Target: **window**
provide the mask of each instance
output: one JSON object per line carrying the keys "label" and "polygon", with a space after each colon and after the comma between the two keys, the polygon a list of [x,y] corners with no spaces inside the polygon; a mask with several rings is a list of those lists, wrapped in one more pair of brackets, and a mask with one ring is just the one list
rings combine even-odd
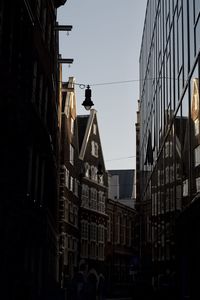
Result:
{"label": "window", "polygon": [[105,213],[105,197],[103,192],[99,192],[98,201],[98,211],[102,213]]}
{"label": "window", "polygon": [[98,156],[98,144],[96,142],[94,145],[94,154],[97,158]]}
{"label": "window", "polygon": [[74,181],[74,192],[75,196],[79,197],[78,196],[78,181],[76,178]]}
{"label": "window", "polygon": [[187,179],[183,181],[183,197],[189,196],[188,195],[188,179]]}
{"label": "window", "polygon": [[103,225],[99,225],[98,228],[98,241],[100,242],[104,242],[104,226]]}
{"label": "window", "polygon": [[93,124],[93,134],[96,135],[96,128],[97,128],[96,124]]}
{"label": "window", "polygon": [[165,170],[165,182],[166,184],[169,183],[169,166],[167,166]]}
{"label": "window", "polygon": [[78,209],[75,205],[73,209],[74,217],[74,224],[77,228],[78,224]]}
{"label": "window", "polygon": [[70,162],[73,166],[74,164],[74,148],[70,143]]}
{"label": "window", "polygon": [[88,257],[88,241],[83,239],[81,241],[81,256],[84,257]]}
{"label": "window", "polygon": [[74,120],[75,119],[71,118],[71,133],[74,134]]}
{"label": "window", "polygon": [[86,221],[81,221],[81,237],[84,239],[88,239],[88,222]]}
{"label": "window", "polygon": [[90,171],[90,167],[88,163],[86,161],[85,166],[85,175],[88,179],[89,177],[90,173],[89,175]]}
{"label": "window", "polygon": [[97,171],[98,171],[96,167],[95,166],[91,166],[91,179],[95,181],[97,181]]}
{"label": "window", "polygon": [[104,183],[104,181],[103,176],[99,176],[98,180],[99,178],[99,184],[103,185]]}
{"label": "window", "polygon": [[92,141],[91,143],[92,151],[91,149],[91,154],[96,157],[98,157],[98,144],[96,142]]}
{"label": "window", "polygon": [[168,158],[172,157],[173,151],[173,146],[172,142],[166,142],[165,145],[165,157]]}
{"label": "window", "polygon": [[88,186],[83,184],[82,187],[82,191],[81,202],[81,206],[84,207],[88,208],[89,206],[89,190]]}
{"label": "window", "polygon": [[65,187],[69,188],[69,171],[65,166]]}
{"label": "window", "polygon": [[98,249],[99,247],[98,252],[98,256],[100,260],[103,260],[104,258],[104,244],[103,243],[99,243],[99,245]]}
{"label": "window", "polygon": [[197,177],[196,180],[196,191],[199,192],[200,192],[200,177]]}
{"label": "window", "polygon": [[90,257],[95,258],[96,256],[96,243],[95,242],[91,242],[90,245]]}
{"label": "window", "polygon": [[195,132],[195,136],[199,135],[199,119],[197,119],[199,118],[195,119],[194,124]]}
{"label": "window", "polygon": [[90,196],[91,196],[90,199],[90,208],[94,210],[97,210],[97,193],[96,189],[92,188],[91,187]]}
{"label": "window", "polygon": [[90,226],[90,240],[92,241],[96,241],[97,235],[96,237],[97,231],[97,227],[95,223],[91,223]]}
{"label": "window", "polygon": [[74,189],[73,185],[74,183],[74,178],[72,177],[70,177],[70,191],[72,191],[73,193]]}

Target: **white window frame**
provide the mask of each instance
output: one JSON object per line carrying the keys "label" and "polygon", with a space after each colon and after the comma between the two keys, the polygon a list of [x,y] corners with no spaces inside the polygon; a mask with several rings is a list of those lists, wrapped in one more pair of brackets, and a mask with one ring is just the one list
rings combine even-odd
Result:
{"label": "white window frame", "polygon": [[97,210],[97,190],[95,188],[91,188],[90,191],[90,208],[94,210]]}
{"label": "white window frame", "polygon": [[93,134],[96,135],[97,129],[97,128],[96,124],[93,124]]}
{"label": "white window frame", "polygon": [[74,179],[71,175],[70,178],[70,191],[72,191],[73,193],[74,189]]}
{"label": "white window frame", "polygon": [[85,169],[85,177],[89,178],[90,176],[90,166],[88,162],[87,161],[84,165]]}
{"label": "white window frame", "polygon": [[98,156],[99,146],[97,142],[93,141],[91,143],[91,153],[93,156],[98,158]]}
{"label": "white window frame", "polygon": [[74,164],[74,148],[70,143],[70,162],[73,166]]}
{"label": "white window frame", "polygon": [[102,213],[105,213],[105,199],[104,192],[100,191],[99,190],[98,197],[98,211]]}

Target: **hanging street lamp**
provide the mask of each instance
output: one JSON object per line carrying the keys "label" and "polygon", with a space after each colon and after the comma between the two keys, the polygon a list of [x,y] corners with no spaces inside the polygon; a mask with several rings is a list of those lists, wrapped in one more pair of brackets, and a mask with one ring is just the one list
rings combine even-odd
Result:
{"label": "hanging street lamp", "polygon": [[86,110],[90,110],[91,108],[94,104],[91,99],[91,90],[89,85],[88,85],[86,90],[85,91],[85,99],[82,104],[85,108]]}

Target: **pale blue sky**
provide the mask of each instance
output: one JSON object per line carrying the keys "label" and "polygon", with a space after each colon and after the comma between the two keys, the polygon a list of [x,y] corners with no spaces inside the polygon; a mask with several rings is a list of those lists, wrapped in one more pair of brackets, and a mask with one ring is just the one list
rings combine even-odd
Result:
{"label": "pale blue sky", "polygon": [[[63,65],[63,80],[67,81],[69,76],[74,76],[77,83],[91,85],[92,95],[92,99],[94,106],[98,113],[98,122],[105,163],[107,169],[128,169],[135,168],[135,148],[135,125],[136,119],[137,101],[139,97],[139,81],[127,83],[102,85],[93,86],[93,84],[117,82],[139,79],[139,55],[147,0],[67,0],[66,4],[58,9],[58,18],[59,24],[72,25],[73,28],[69,35],[63,32],[60,33],[60,52],[63,58],[73,58],[74,61],[70,68],[66,65]],[[80,89],[76,84],[77,109],[79,114],[88,114],[81,104],[84,99],[84,89]]]}

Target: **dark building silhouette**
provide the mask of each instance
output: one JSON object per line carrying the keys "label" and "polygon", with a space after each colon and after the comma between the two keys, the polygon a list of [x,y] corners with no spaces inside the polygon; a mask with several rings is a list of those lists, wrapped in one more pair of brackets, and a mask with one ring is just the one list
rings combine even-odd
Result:
{"label": "dark building silhouette", "polygon": [[66,1],[56,1],[2,0],[0,4],[0,117],[1,139],[0,155],[1,159],[0,186],[0,227],[1,243],[0,252],[1,296],[5,299],[46,299],[51,291],[57,287],[58,281],[58,249],[57,245],[58,231],[57,221],[58,217],[58,178],[59,128],[60,124],[58,117],[59,106],[58,83],[59,74],[58,55],[58,36],[55,30],[56,20],[56,9]]}
{"label": "dark building silhouette", "polygon": [[78,131],[76,107],[76,100],[74,84],[74,78],[70,77],[68,82],[63,84],[62,91],[61,133],[60,148],[60,182],[59,205],[59,263],[60,269],[59,271],[61,284],[64,288],[70,280],[73,278],[75,270],[78,266],[79,252],[78,253],[80,234],[79,222],[80,192],[80,172],[79,163]]}
{"label": "dark building silhouette", "polygon": [[107,213],[108,217],[107,226],[107,235],[105,257],[106,255],[106,274],[108,293],[109,297],[119,297],[130,296],[132,293],[132,289],[135,279],[135,275],[139,268],[139,262],[136,250],[136,244],[134,235],[136,215],[136,210],[120,201],[117,199],[113,200],[108,198],[107,203]]}
{"label": "dark building silhouette", "polygon": [[80,259],[84,260],[88,263],[89,269],[93,268],[98,272],[105,272],[105,237],[107,222],[106,204],[108,184],[107,174],[105,167],[101,143],[96,110],[92,109],[90,111],[90,115],[78,115],[79,152],[80,168],[81,176],[80,181],[81,187],[79,220],[80,222]]}
{"label": "dark building silhouette", "polygon": [[199,256],[200,244],[196,233],[200,230],[199,223],[200,212],[199,205],[199,151],[199,52],[200,8],[199,1],[148,1],[144,26],[140,56],[140,118],[139,123],[140,127],[139,150],[140,163],[138,175],[140,179],[140,195],[137,194],[137,206],[141,215],[140,222],[140,254],[142,262],[142,269],[155,289],[159,292],[161,298],[168,295],[169,299],[197,299],[199,295],[198,279],[197,274],[200,264]]}

